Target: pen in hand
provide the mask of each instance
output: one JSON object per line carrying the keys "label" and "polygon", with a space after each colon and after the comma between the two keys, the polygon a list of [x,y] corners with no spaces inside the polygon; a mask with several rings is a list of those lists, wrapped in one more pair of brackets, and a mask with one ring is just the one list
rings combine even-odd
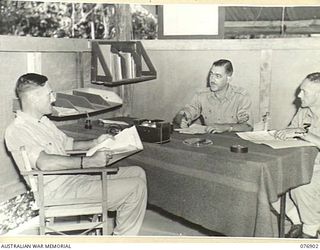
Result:
{"label": "pen in hand", "polygon": [[300,139],[305,136],[308,131],[308,130],[304,128],[299,131],[295,131],[294,134],[293,138],[300,138]]}

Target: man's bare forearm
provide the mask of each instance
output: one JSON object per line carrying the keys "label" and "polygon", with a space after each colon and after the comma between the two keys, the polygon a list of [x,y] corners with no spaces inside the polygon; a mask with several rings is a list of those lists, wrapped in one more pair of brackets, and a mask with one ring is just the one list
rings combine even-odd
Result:
{"label": "man's bare forearm", "polygon": [[76,150],[85,150],[89,149],[93,147],[97,144],[97,140],[95,139],[93,140],[84,140],[74,141],[73,145],[73,149]]}
{"label": "man's bare forearm", "polygon": [[233,132],[248,131],[252,131],[252,127],[249,124],[245,123],[224,123],[220,124],[216,123],[208,127],[214,131],[219,133],[226,132]]}
{"label": "man's bare forearm", "polygon": [[69,169],[73,169],[80,168],[81,166],[81,157],[71,156],[56,155],[52,154],[48,154],[43,151],[42,151],[39,156],[36,163],[37,167],[41,170],[56,170]]}

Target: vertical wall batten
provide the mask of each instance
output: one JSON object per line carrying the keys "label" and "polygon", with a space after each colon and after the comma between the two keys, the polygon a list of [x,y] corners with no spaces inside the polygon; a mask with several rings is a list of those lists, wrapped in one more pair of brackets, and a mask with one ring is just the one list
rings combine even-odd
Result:
{"label": "vertical wall batten", "polygon": [[27,72],[32,73],[37,73],[41,74],[42,72],[42,67],[41,62],[42,58],[42,53],[38,52],[28,52],[27,55]]}
{"label": "vertical wall batten", "polygon": [[268,49],[269,50],[261,50],[260,65],[260,76],[259,97],[259,118],[261,119],[263,115],[265,115],[268,111],[270,114],[270,101],[272,77],[272,50]]}

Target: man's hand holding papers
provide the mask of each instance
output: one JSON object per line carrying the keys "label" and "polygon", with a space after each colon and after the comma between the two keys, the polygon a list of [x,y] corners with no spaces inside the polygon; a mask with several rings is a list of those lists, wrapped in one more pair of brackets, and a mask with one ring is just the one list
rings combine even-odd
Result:
{"label": "man's hand holding papers", "polygon": [[[261,144],[265,144],[271,147],[276,149],[285,148],[295,147],[310,146],[315,146],[312,143],[292,137],[285,140],[276,139],[275,136],[276,131],[275,130],[271,131],[263,131],[245,132],[241,132],[236,134],[244,140],[248,140],[254,143]],[[296,136],[298,135],[296,132]]]}
{"label": "man's hand holding papers", "polygon": [[96,151],[103,150],[107,150],[112,154],[112,158],[109,160],[108,165],[109,165],[125,157],[130,155],[143,149],[143,146],[135,126],[122,130],[120,133],[113,137],[107,136],[106,135],[105,140],[101,141],[102,137],[100,135],[98,142],[101,142],[95,146],[87,151],[86,156],[90,156],[94,155]]}
{"label": "man's hand holding papers", "polygon": [[279,130],[275,131],[274,133],[274,137],[277,139],[285,140],[290,138],[299,137],[303,136],[307,131],[303,128],[285,128],[287,129]]}

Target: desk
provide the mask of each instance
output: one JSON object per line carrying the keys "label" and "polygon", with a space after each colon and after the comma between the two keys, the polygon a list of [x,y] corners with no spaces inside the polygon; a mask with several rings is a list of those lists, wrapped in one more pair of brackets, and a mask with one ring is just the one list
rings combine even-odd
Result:
{"label": "desk", "polygon": [[[148,202],[176,215],[214,231],[222,233],[228,236],[247,236],[274,237],[278,235],[278,229],[273,215],[270,209],[270,202],[276,201],[280,195],[293,188],[311,181],[314,160],[318,151],[315,147],[305,147],[275,150],[265,145],[259,145],[240,139],[234,133],[226,134],[200,135],[185,135],[174,132],[169,143],[161,144],[143,143],[144,150],[116,164],[117,166],[126,165],[139,165],[146,170],[148,185]],[[68,135],[84,138],[93,138],[104,131],[104,129],[94,126],[92,130],[85,130],[82,125],[77,124],[60,126]],[[184,139],[193,137],[207,138],[213,140],[213,145],[199,148],[189,146],[182,143]],[[239,154],[230,152],[230,145],[241,144],[249,147],[249,153]]]}

